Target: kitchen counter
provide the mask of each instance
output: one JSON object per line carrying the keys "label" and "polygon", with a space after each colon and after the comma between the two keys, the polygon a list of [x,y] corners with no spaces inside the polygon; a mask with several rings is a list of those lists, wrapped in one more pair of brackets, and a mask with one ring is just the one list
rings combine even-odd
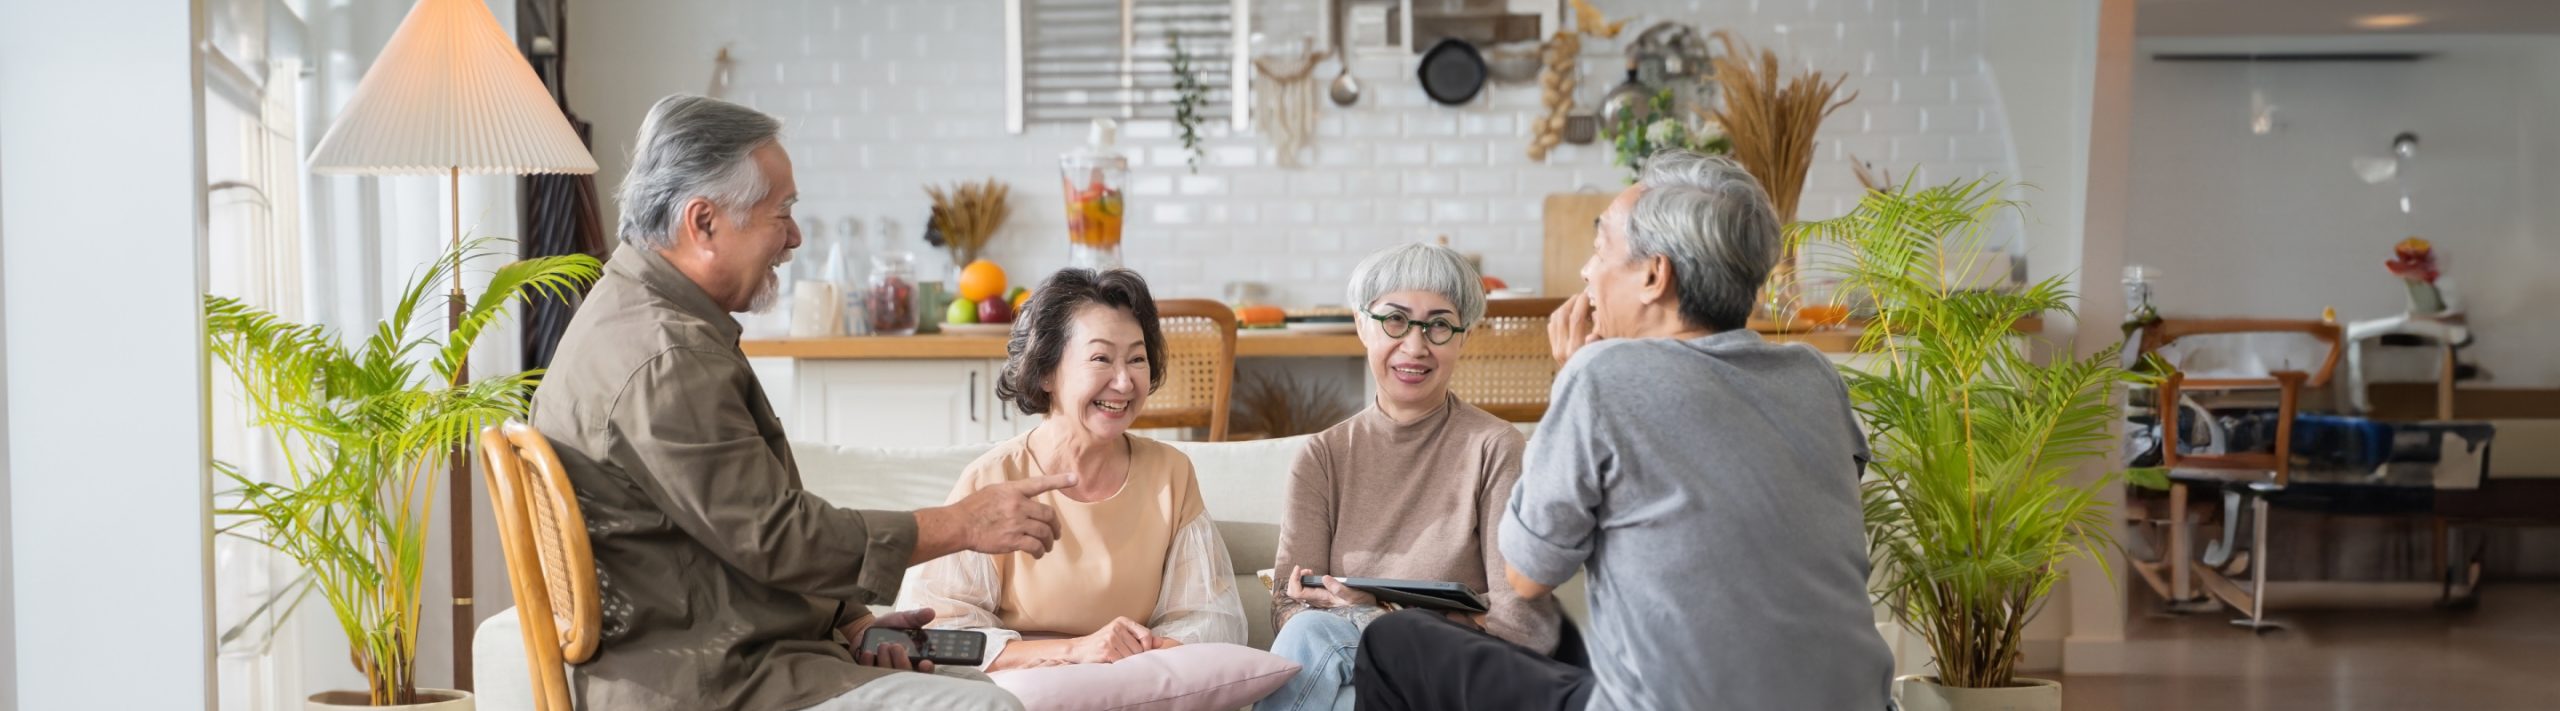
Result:
{"label": "kitchen counter", "polygon": [[[749,339],[740,344],[747,356],[823,360],[878,360],[1003,359],[1006,336],[927,334],[910,336],[872,336],[816,338]],[[1237,340],[1238,358],[1306,357],[1357,357],[1364,352],[1355,334],[1311,334],[1283,332],[1264,335],[1240,335]],[[1790,332],[1767,323],[1755,322],[1752,327],[1774,342],[1805,342],[1826,353],[1852,353],[1862,331],[1856,327],[1821,331]],[[2041,319],[2021,320],[2018,332],[2029,334],[2041,332]]]}
{"label": "kitchen counter", "polygon": [[[908,336],[868,336],[817,338],[754,339],[741,341],[741,348],[749,357],[780,357],[802,359],[1004,359],[1007,337],[988,335],[923,334]],[[1361,355],[1362,349],[1356,335],[1280,333],[1265,335],[1239,335],[1237,342],[1238,357],[1345,357]]]}

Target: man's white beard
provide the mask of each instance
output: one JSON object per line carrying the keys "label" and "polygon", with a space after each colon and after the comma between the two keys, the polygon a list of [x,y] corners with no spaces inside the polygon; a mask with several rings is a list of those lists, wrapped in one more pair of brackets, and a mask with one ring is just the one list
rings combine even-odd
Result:
{"label": "man's white beard", "polygon": [[748,307],[748,312],[760,314],[767,313],[778,304],[783,267],[794,259],[793,250],[785,250],[772,267],[752,298]]}

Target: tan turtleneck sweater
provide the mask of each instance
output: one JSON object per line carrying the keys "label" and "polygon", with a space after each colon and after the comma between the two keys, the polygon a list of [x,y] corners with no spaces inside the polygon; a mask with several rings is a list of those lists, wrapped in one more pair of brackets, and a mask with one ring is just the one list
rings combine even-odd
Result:
{"label": "tan turtleneck sweater", "polygon": [[[1509,423],[1451,396],[1444,407],[1411,423],[1396,423],[1374,405],[1312,438],[1295,460],[1274,570],[1282,576],[1295,564],[1318,574],[1456,582],[1483,593],[1490,604],[1487,629],[1496,636],[1544,653],[1556,645],[1561,611],[1552,595],[1533,602],[1520,599],[1503,578],[1503,559],[1495,540],[1505,507],[1519,474],[1525,438]],[[1308,606],[1278,595],[1274,603],[1275,630]]]}

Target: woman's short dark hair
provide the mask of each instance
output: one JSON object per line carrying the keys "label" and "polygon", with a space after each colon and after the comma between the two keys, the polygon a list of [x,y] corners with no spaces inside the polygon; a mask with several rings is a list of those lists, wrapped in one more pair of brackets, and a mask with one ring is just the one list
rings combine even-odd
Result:
{"label": "woman's short dark hair", "polygon": [[1096,304],[1128,311],[1136,320],[1143,335],[1151,392],[1162,385],[1165,367],[1163,339],[1155,305],[1145,281],[1136,272],[1119,268],[1098,272],[1089,269],[1071,268],[1060,270],[1038,284],[1018,315],[1006,347],[1007,360],[995,384],[995,397],[1016,406],[1025,415],[1046,415],[1052,405],[1052,394],[1042,387],[1044,380],[1060,366],[1074,314],[1085,305]]}

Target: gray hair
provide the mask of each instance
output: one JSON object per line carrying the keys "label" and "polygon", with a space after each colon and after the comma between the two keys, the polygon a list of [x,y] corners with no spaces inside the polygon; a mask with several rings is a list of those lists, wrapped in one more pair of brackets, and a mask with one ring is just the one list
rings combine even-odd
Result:
{"label": "gray hair", "polygon": [[1691,325],[1720,330],[1745,328],[1759,290],[1780,258],[1784,238],[1769,201],[1756,179],[1729,159],[1672,150],[1648,156],[1640,183],[1642,190],[1627,217],[1625,231],[1632,259],[1666,256],[1672,266],[1680,316]]}
{"label": "gray hair", "polygon": [[1441,294],[1457,308],[1461,328],[1471,326],[1482,318],[1486,309],[1486,298],[1481,274],[1475,265],[1455,250],[1442,246],[1414,243],[1381,250],[1366,257],[1355,268],[1347,288],[1346,297],[1351,308],[1363,310],[1387,293],[1410,290]]}
{"label": "gray hair", "polygon": [[743,106],[702,96],[672,95],[654,104],[639,128],[631,167],[618,192],[621,203],[618,232],[626,243],[657,251],[674,246],[674,232],[686,203],[697,196],[736,216],[766,197],[769,186],[751,156],[753,151],[777,139],[782,125],[777,118]]}

